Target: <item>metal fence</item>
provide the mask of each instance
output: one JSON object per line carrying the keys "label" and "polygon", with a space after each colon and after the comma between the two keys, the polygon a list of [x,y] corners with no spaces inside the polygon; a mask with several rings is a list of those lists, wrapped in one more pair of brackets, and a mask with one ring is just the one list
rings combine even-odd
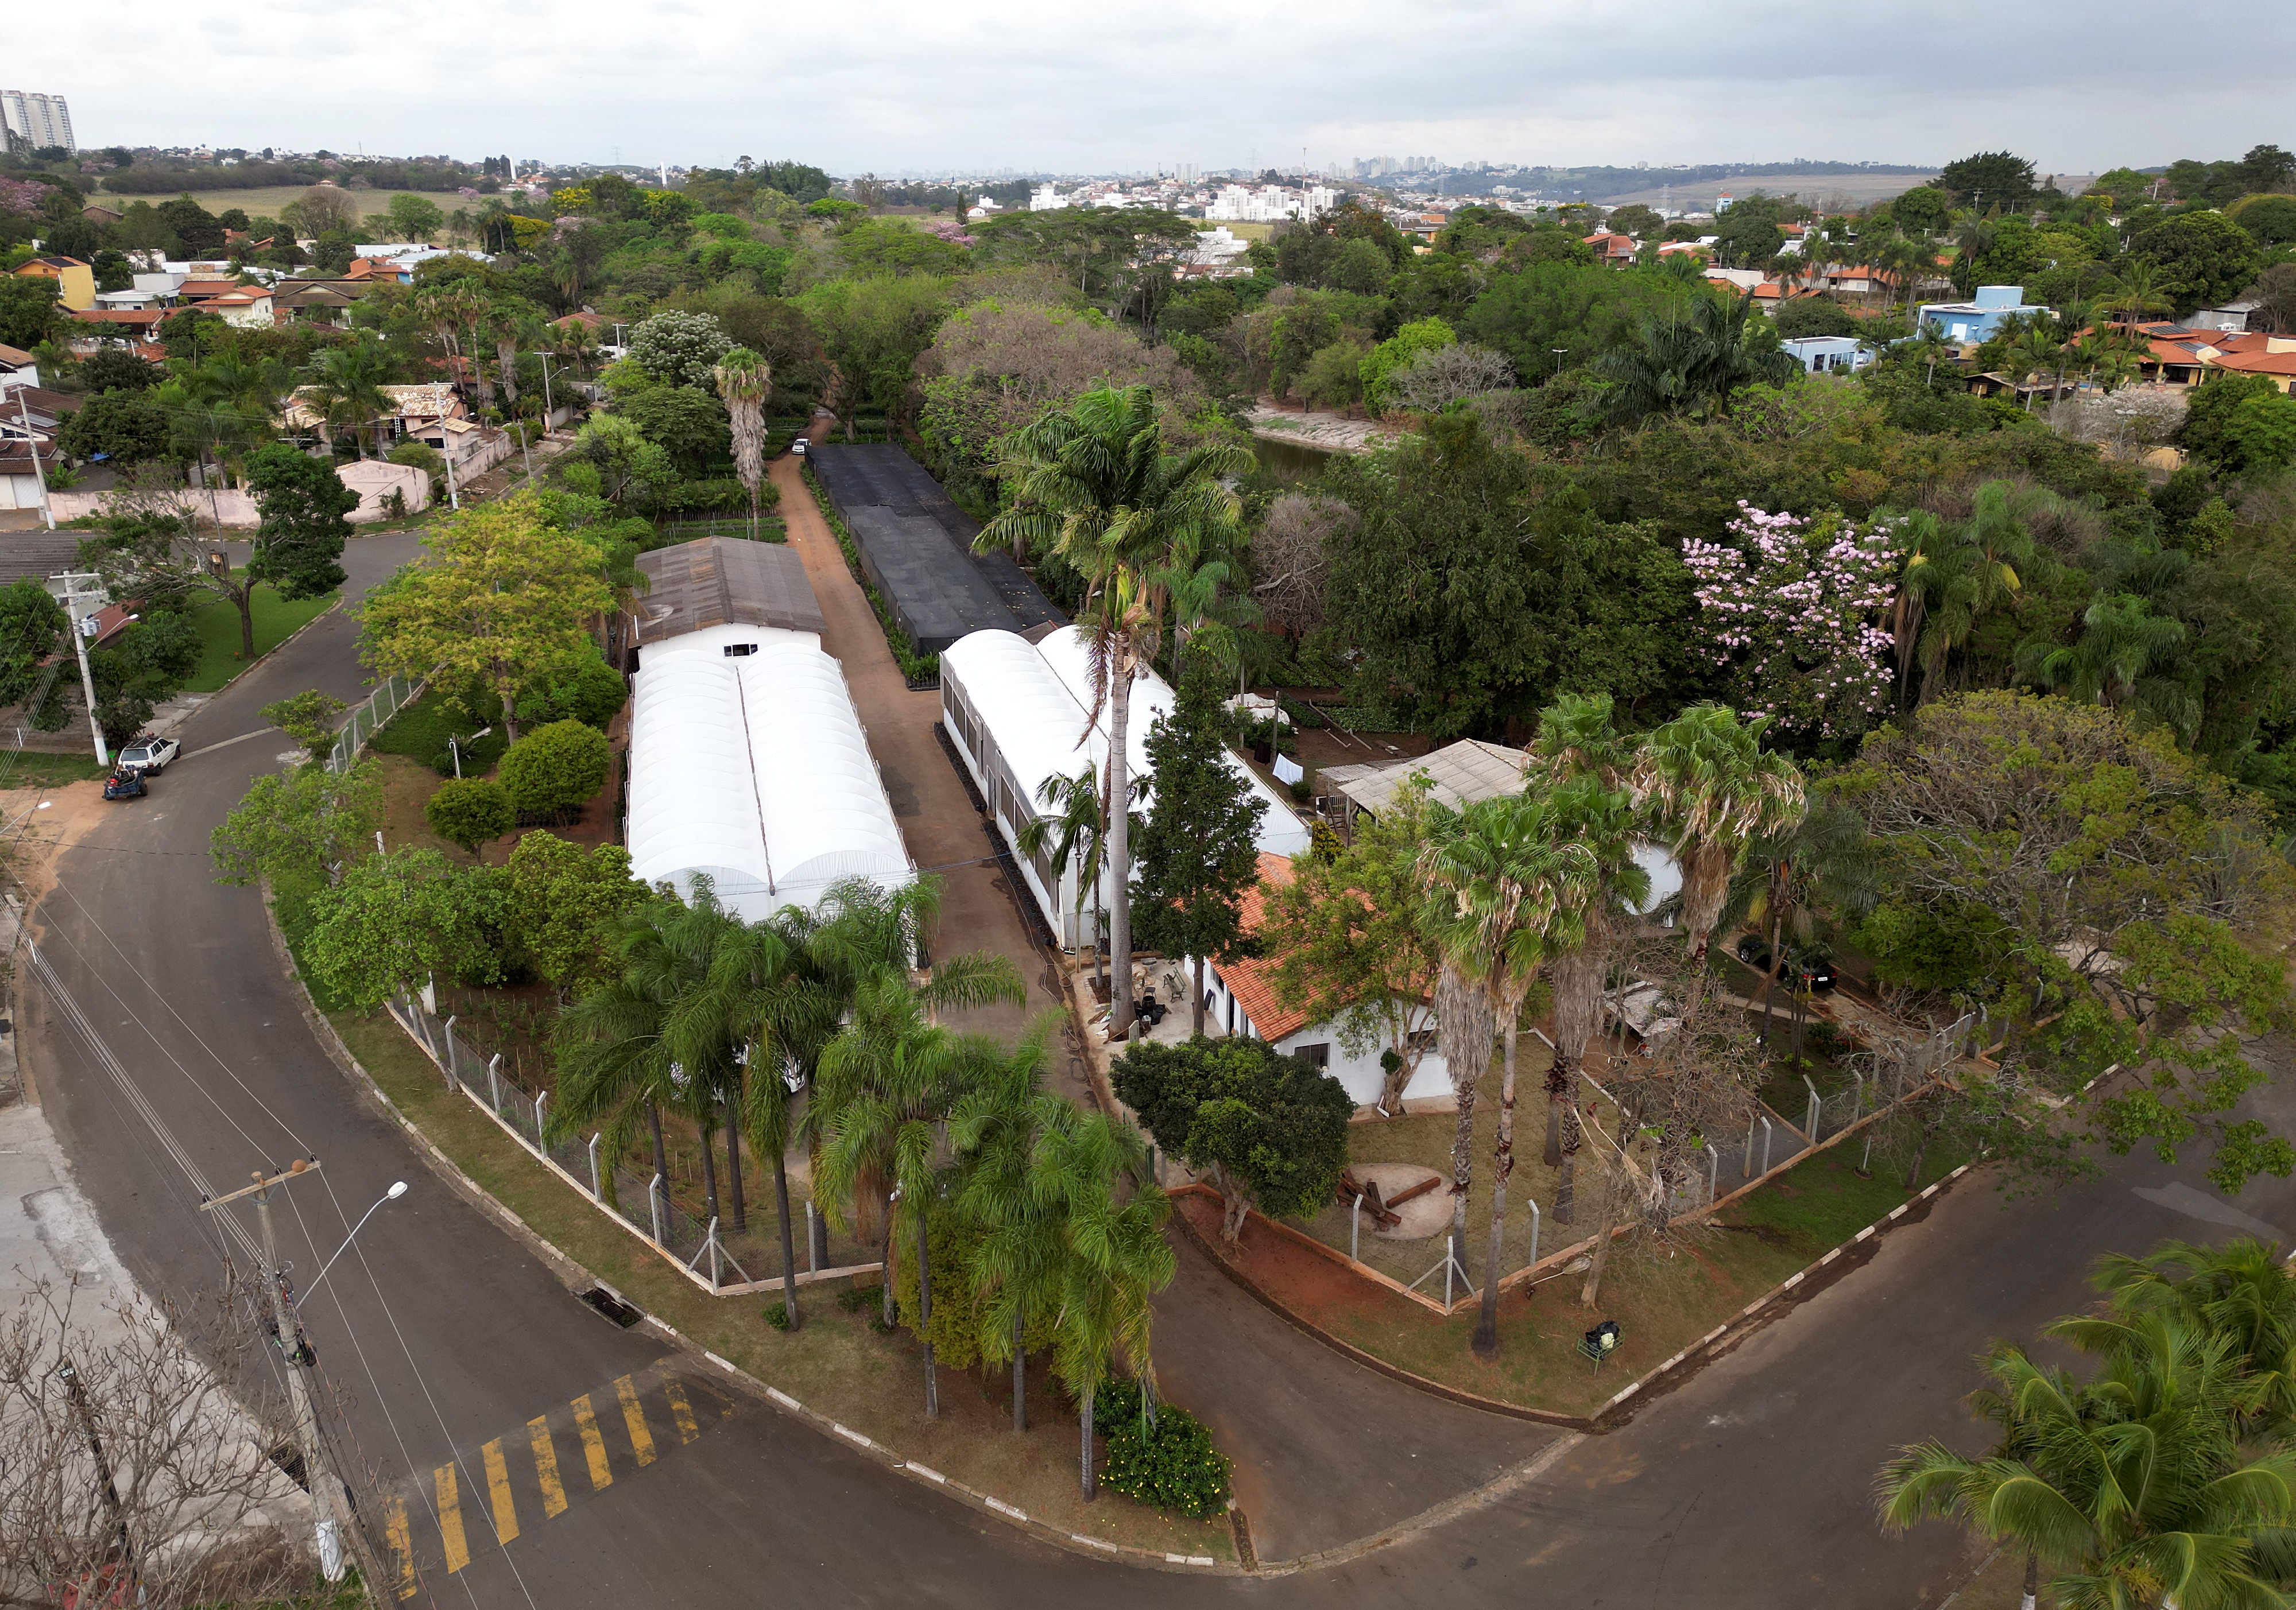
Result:
{"label": "metal fence", "polygon": [[[699,1219],[678,1205],[661,1174],[638,1174],[602,1154],[602,1136],[550,1136],[549,1091],[530,1091],[501,1068],[502,1056],[483,1057],[455,1031],[455,1017],[440,1018],[417,1001],[403,996],[388,1003],[392,1017],[438,1067],[448,1084],[492,1114],[519,1144],[630,1231],[656,1246],[698,1284],[716,1295],[739,1295],[779,1287],[783,1275],[778,1248],[772,1239],[732,1246],[717,1219]],[[882,1266],[844,1247],[847,1262],[834,1263],[827,1229],[808,1201],[798,1236],[799,1283],[877,1271]]]}
{"label": "metal fence", "polygon": [[420,696],[425,683],[393,674],[378,686],[366,700],[351,709],[349,720],[340,731],[325,763],[329,773],[340,774],[357,760],[360,752],[377,730]]}

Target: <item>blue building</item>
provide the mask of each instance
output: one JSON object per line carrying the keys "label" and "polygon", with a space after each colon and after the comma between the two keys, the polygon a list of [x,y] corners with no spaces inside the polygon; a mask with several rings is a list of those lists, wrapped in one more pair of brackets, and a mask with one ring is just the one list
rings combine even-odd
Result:
{"label": "blue building", "polygon": [[1870,346],[1854,336],[1816,336],[1783,340],[1780,347],[1808,373],[1854,372],[1874,362],[1875,353]]}
{"label": "blue building", "polygon": [[1920,305],[1915,325],[1935,324],[1949,340],[1964,344],[1980,343],[1991,338],[2005,318],[2015,315],[2031,319],[2049,309],[2023,304],[2021,286],[1980,286],[1972,301]]}

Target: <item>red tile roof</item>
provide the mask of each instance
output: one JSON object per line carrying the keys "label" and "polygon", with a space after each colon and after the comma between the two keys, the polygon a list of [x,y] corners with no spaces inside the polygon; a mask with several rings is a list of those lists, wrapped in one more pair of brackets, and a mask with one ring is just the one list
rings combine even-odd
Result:
{"label": "red tile roof", "polygon": [[2275,352],[2252,352],[2223,353],[2211,361],[2212,367],[2237,372],[2278,375],[2296,375],[2296,351]]}
{"label": "red tile roof", "polygon": [[[1308,1025],[1305,1012],[1282,1007],[1277,1001],[1269,981],[1275,964],[1268,959],[1257,959],[1213,965],[1262,1039],[1275,1042]],[[1260,881],[1244,895],[1241,906],[1241,925],[1247,933],[1257,933],[1265,918],[1262,887],[1284,886],[1292,880],[1293,870],[1291,862],[1283,856],[1263,853],[1257,857]]]}

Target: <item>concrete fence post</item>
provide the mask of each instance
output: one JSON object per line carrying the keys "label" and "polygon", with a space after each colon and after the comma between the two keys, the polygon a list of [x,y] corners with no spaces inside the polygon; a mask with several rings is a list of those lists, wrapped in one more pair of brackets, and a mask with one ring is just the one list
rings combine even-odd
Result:
{"label": "concrete fence post", "polygon": [[714,1294],[722,1284],[718,1239],[718,1219],[713,1215],[709,1222],[706,1245],[709,1254],[711,1288]]}
{"label": "concrete fence post", "polygon": [[1359,1262],[1360,1211],[1363,1200],[1362,1194],[1357,1194],[1351,1206],[1350,1243],[1350,1260]]}
{"label": "concrete fence post", "polygon": [[602,1135],[601,1132],[594,1134],[587,1145],[589,1167],[594,1199],[603,1202],[598,1148]]}
{"label": "concrete fence post", "polygon": [[1754,1177],[1753,1148],[1755,1130],[1760,1116],[1758,1113],[1750,1117],[1748,1132],[1742,1156],[1742,1176],[1749,1181]]}
{"label": "concrete fence post", "polygon": [[537,1150],[547,1152],[546,1136],[545,1108],[549,1092],[545,1091],[537,1096],[534,1102],[535,1120],[537,1127]]}
{"label": "concrete fence post", "polygon": [[1718,1172],[1720,1158],[1718,1151],[1710,1141],[1706,1147],[1710,1158],[1710,1188],[1709,1205],[1710,1208],[1718,1195]]}
{"label": "concrete fence post", "polygon": [[1766,1174],[1769,1172],[1774,1129],[1767,1116],[1761,1116],[1759,1121],[1763,1132],[1761,1173]]}
{"label": "concrete fence post", "polygon": [[493,1110],[499,1114],[501,1106],[498,1068],[503,1055],[498,1052],[490,1060],[488,1067],[490,1096]]}
{"label": "concrete fence post", "polygon": [[449,1016],[446,1021],[444,1036],[445,1061],[448,1089],[457,1088],[459,1083],[454,1031],[459,1014]]}
{"label": "concrete fence post", "polygon": [[659,1246],[667,1246],[664,1230],[664,1214],[661,1190],[663,1181],[660,1173],[655,1173],[648,1185],[648,1197],[652,1226],[653,1238]]}
{"label": "concrete fence post", "polygon": [[1810,1076],[1805,1073],[1803,1079],[1808,1092],[1808,1106],[1806,1116],[1806,1130],[1809,1144],[1814,1147],[1820,1138],[1818,1129],[1822,1115],[1822,1100]]}
{"label": "concrete fence post", "polygon": [[804,1203],[807,1225],[807,1234],[808,1273],[818,1273],[818,1262],[814,1238],[814,1229],[816,1216],[815,1205],[808,1200]]}
{"label": "concrete fence post", "polygon": [[1526,1203],[1532,1219],[1531,1233],[1528,1267],[1535,1267],[1538,1260],[1538,1253],[1542,1220],[1541,1212],[1535,1199],[1526,1197]]}

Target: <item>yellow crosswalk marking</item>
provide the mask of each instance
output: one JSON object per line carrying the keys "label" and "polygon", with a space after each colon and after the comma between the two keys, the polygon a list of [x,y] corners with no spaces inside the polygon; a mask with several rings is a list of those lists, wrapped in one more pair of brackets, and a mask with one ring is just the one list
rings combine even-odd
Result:
{"label": "yellow crosswalk marking", "polygon": [[418,1590],[406,1507],[403,1499],[392,1498],[385,1502],[385,1519],[388,1543],[398,1562],[398,1583],[396,1596],[402,1600],[414,1598]]}
{"label": "yellow crosswalk marking", "polygon": [[695,1440],[699,1434],[696,1417],[681,1383],[672,1380],[664,1383],[664,1393],[671,1407],[676,1428],[681,1442],[689,1443]]}
{"label": "yellow crosswalk marking", "polygon": [[482,1452],[496,1532],[499,1542],[506,1544],[517,1538],[520,1533],[505,1460],[500,1439],[485,1443]]}
{"label": "yellow crosswalk marking", "polygon": [[621,1406],[626,1426],[639,1465],[643,1467],[651,1464],[656,1456],[653,1442],[639,1399],[637,1390],[628,1375],[616,1379],[615,1385]]}
{"label": "yellow crosswalk marking", "polygon": [[545,1518],[553,1518],[567,1510],[568,1501],[560,1475],[553,1441],[545,1418],[537,1418],[529,1423],[531,1442],[543,1496]]}
{"label": "yellow crosswalk marking", "polygon": [[470,1558],[459,1504],[455,1467],[450,1463],[437,1467],[434,1476],[440,1528],[445,1549],[447,1570],[450,1573],[458,1572],[469,1564]]}
{"label": "yellow crosswalk marking", "polygon": [[584,1445],[590,1477],[594,1490],[601,1490],[611,1483],[612,1478],[590,1395],[586,1393],[572,1400],[578,1430]]}

